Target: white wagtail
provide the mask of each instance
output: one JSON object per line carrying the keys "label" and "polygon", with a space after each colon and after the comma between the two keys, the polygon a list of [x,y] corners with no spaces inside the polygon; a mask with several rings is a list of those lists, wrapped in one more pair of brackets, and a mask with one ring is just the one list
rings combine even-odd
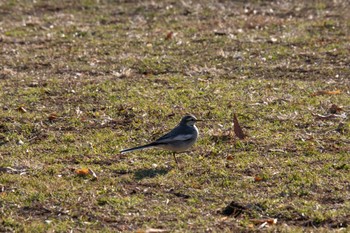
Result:
{"label": "white wagtail", "polygon": [[168,133],[159,138],[153,142],[145,145],[122,150],[121,153],[124,153],[148,148],[157,147],[168,150],[172,151],[176,163],[178,164],[175,154],[177,152],[183,152],[190,148],[196,141],[198,137],[198,130],[195,124],[198,121],[202,121],[197,119],[192,115],[187,115],[183,117],[178,125]]}

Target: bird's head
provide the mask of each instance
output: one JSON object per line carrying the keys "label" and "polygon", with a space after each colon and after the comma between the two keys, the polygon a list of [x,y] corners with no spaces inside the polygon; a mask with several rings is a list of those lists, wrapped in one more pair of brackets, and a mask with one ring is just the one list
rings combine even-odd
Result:
{"label": "bird's head", "polygon": [[181,119],[181,120],[180,124],[183,125],[192,126],[198,121],[202,121],[200,120],[199,120],[194,116],[190,114],[185,116]]}

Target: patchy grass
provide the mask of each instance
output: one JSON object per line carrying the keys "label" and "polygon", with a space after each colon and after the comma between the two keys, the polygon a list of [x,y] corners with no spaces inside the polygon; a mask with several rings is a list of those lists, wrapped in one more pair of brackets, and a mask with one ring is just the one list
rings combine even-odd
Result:
{"label": "patchy grass", "polygon": [[[253,1],[249,3],[204,1],[191,3],[168,1],[119,1],[86,1],[6,1],[0,4],[0,89],[0,208],[2,213],[0,231],[30,232],[67,231],[132,231],[156,228],[182,232],[254,231],[264,227],[262,219],[277,218],[277,224],[267,225],[269,231],[302,232],[349,228],[350,210],[350,124],[349,120],[350,34],[349,6],[346,1],[289,2]],[[192,113],[199,118],[216,120],[198,123],[201,137],[192,152],[178,155],[183,169],[177,169],[170,154],[160,150],[150,150],[120,155],[120,149],[148,142],[175,126],[184,113]],[[239,120],[248,136],[243,142],[233,136],[233,113],[237,114]],[[242,206],[243,211],[235,216],[223,216],[222,211],[232,202]],[[74,170],[88,167],[97,174],[97,180],[90,176],[78,176]]]}

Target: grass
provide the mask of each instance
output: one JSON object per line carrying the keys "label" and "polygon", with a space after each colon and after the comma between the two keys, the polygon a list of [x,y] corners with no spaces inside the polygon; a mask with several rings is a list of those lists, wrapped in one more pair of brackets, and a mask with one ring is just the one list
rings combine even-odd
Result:
{"label": "grass", "polygon": [[[349,140],[350,136],[349,107],[349,7],[346,1],[307,3],[298,0],[285,3],[254,1],[248,3],[207,1],[184,3],[169,1],[120,2],[118,1],[72,1],[7,1],[0,4],[0,41],[2,49],[0,56],[0,184],[1,231],[26,232],[76,231],[93,232],[137,231],[144,232],[151,228],[164,229],[173,232],[202,232],[261,231],[302,232],[341,230],[349,231],[350,205]],[[150,150],[120,155],[120,149],[149,142],[176,125],[184,113],[191,113],[199,118],[216,120],[197,123],[201,137],[191,152],[179,155],[183,169],[176,168],[171,153],[159,150]],[[244,141],[236,138],[233,131],[233,116],[234,112],[248,137]],[[232,202],[245,206],[239,215],[226,216],[221,213]],[[97,180],[90,175],[80,176],[74,171],[81,168],[91,168],[97,175]],[[334,118],[328,117],[332,103],[340,108]],[[263,219],[278,219],[276,224],[263,226]]]}

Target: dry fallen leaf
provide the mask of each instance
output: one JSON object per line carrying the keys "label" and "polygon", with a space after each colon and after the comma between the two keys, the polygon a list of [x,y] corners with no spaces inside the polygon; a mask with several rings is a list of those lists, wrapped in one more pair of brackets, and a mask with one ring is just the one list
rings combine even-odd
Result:
{"label": "dry fallen leaf", "polygon": [[81,169],[77,169],[76,168],[75,173],[82,176],[86,176],[86,175],[90,174],[90,172],[88,168],[79,168]]}
{"label": "dry fallen leaf", "polygon": [[269,218],[267,219],[251,219],[250,221],[255,224],[262,224],[266,223],[270,225],[275,225],[277,223],[277,219],[275,218]]}
{"label": "dry fallen leaf", "polygon": [[173,35],[173,34],[172,30],[171,32],[167,33],[167,36],[166,34],[165,40],[169,40],[172,39]]}
{"label": "dry fallen leaf", "polygon": [[311,96],[326,95],[336,95],[341,93],[341,91],[339,90],[332,91],[320,90],[322,91],[313,92],[315,93],[311,94]]}
{"label": "dry fallen leaf", "polygon": [[92,180],[97,180],[97,178],[98,178],[96,174],[92,169],[88,168],[79,168],[81,169],[76,169],[75,172],[77,175],[84,176],[92,175],[93,176]]}
{"label": "dry fallen leaf", "polygon": [[245,136],[242,129],[239,124],[238,121],[238,120],[236,116],[236,114],[234,114],[234,120],[233,118],[234,126],[234,131],[236,136],[240,139],[244,139],[245,137]]}
{"label": "dry fallen leaf", "polygon": [[57,115],[56,113],[51,113],[48,117],[49,120],[51,121],[56,120],[58,116]]}

